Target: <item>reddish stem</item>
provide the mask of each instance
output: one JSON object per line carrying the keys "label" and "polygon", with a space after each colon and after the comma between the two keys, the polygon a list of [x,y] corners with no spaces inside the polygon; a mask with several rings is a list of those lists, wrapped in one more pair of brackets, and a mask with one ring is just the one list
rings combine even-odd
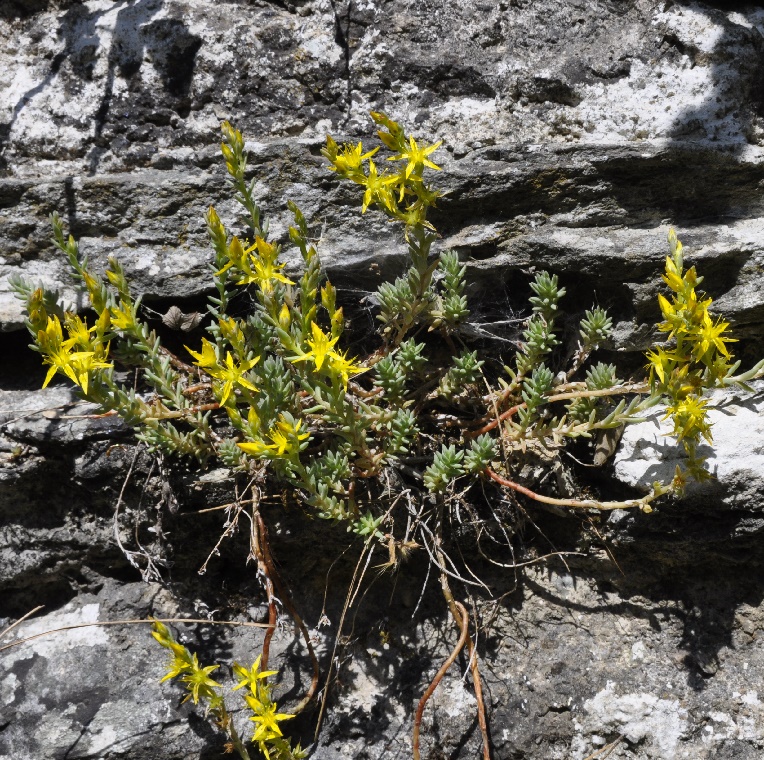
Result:
{"label": "reddish stem", "polygon": [[269,620],[262,647],[261,668],[266,671],[268,665],[270,644],[275,631],[277,620],[277,611],[273,584],[264,555],[263,548],[267,541],[264,524],[256,508],[254,515],[255,523],[253,533],[255,556],[258,565],[258,569],[264,577],[268,602]]}
{"label": "reddish stem", "polygon": [[209,389],[212,387],[211,383],[205,382],[202,382],[189,386],[183,390],[183,395],[191,395],[199,391]]}
{"label": "reddish stem", "polygon": [[526,405],[525,403],[521,403],[510,408],[493,419],[482,427],[476,430],[472,430],[465,433],[465,438],[472,438],[488,432],[494,429],[503,421],[509,418]]}
{"label": "reddish stem", "polygon": [[654,491],[642,498],[619,501],[601,502],[594,499],[583,500],[577,499],[562,499],[544,496],[532,491],[526,487],[502,477],[496,473],[490,468],[486,468],[485,472],[493,480],[503,486],[511,489],[541,503],[557,506],[583,509],[612,510],[634,508],[646,508],[648,504],[660,495]]}
{"label": "reddish stem", "polygon": [[459,639],[454,649],[438,671],[419,702],[415,716],[413,732],[413,754],[414,760],[421,760],[419,748],[419,739],[422,719],[425,706],[445,674],[456,659],[467,641],[468,631],[468,615],[466,609],[460,602],[456,601],[455,604],[461,616],[461,630]]}
{"label": "reddish stem", "polygon": [[477,655],[474,651],[474,646],[471,639],[468,639],[468,649],[470,657],[471,665],[470,665],[477,704],[478,720],[483,742],[483,756],[484,760],[490,760],[490,747],[482,685]]}
{"label": "reddish stem", "polygon": [[272,579],[280,596],[282,603],[292,617],[301,632],[310,656],[313,670],[311,685],[302,700],[293,709],[294,714],[299,714],[313,699],[317,691],[320,673],[318,660],[307,629],[301,617],[293,606],[291,599],[274,565],[267,537],[267,529],[262,518],[258,512],[256,518],[261,538],[261,549],[264,563],[268,573],[268,577]]}

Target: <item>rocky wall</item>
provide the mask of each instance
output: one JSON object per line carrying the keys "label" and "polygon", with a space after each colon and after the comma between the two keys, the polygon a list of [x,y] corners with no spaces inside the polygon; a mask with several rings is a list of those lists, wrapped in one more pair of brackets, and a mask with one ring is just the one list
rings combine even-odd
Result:
{"label": "rocky wall", "polygon": [[[436,156],[446,194],[432,220],[470,268],[473,336],[511,349],[534,267],[558,273],[574,316],[595,301],[611,310],[617,325],[607,356],[633,369],[651,338],[667,230],[675,226],[717,307],[733,322],[743,361],[764,354],[764,238],[762,234],[764,9],[747,3],[550,0],[329,0],[205,2],[4,0],[0,5],[0,480],[0,625],[43,603],[43,612],[5,640],[70,624],[155,615],[262,621],[263,594],[247,555],[246,530],[224,543],[198,576],[223,527],[222,514],[196,511],[230,501],[238,484],[223,470],[203,471],[146,455],[123,426],[97,417],[62,385],[40,391],[44,373],[19,329],[24,318],[7,279],[16,274],[59,288],[72,306],[85,309],[49,239],[48,213],[58,209],[96,267],[115,254],[156,316],[177,300],[185,309],[201,308],[208,285],[209,251],[202,214],[212,202],[227,221],[234,218],[218,150],[220,120],[229,118],[246,133],[256,191],[276,239],[287,242],[286,200],[296,200],[311,223],[326,268],[348,302],[368,298],[352,319],[372,326],[370,294],[383,276],[399,273],[404,251],[398,230],[371,212],[361,217],[358,199],[327,172],[319,151],[327,132],[344,140],[371,139],[370,109],[385,110],[424,139],[445,141]],[[594,521],[533,510],[514,550],[485,559],[470,546],[469,564],[490,589],[473,592],[486,632],[479,643],[496,760],[583,759],[615,740],[611,759],[758,758],[764,753],[762,552],[761,405],[756,397],[724,399],[715,426],[717,480],[647,515],[619,513]],[[358,550],[349,539],[275,502],[266,508],[275,553],[318,647],[324,674],[335,665],[326,717],[313,758],[409,758],[415,704],[455,640],[422,551],[396,574],[368,573],[368,591],[333,649]],[[0,759],[218,758],[221,740],[170,685],[158,685],[164,662],[144,627],[79,628],[0,652]],[[423,757],[465,760],[480,753],[474,699],[462,658],[426,709]],[[627,435],[613,467],[593,479],[626,494],[677,456],[652,423]],[[263,639],[257,630],[198,626],[181,629],[206,660],[253,660]],[[280,668],[280,707],[298,701],[310,676],[299,638],[287,623],[276,637],[271,661]],[[289,727],[306,743],[312,742],[315,712]],[[512,565],[556,550],[570,553],[519,569]]]}

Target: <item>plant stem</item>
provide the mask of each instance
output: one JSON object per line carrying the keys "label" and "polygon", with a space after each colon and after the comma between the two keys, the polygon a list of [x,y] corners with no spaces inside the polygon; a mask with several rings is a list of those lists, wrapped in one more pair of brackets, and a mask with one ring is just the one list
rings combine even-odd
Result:
{"label": "plant stem", "polygon": [[581,509],[594,509],[602,511],[633,508],[645,509],[649,504],[660,496],[670,492],[672,488],[668,487],[660,492],[653,490],[647,495],[641,498],[621,501],[608,501],[604,502],[591,499],[578,500],[574,499],[562,499],[540,495],[521,485],[500,476],[489,467],[484,471],[493,480],[503,486],[511,489],[541,503],[557,506]]}
{"label": "plant stem", "polygon": [[419,748],[419,738],[423,714],[426,704],[445,674],[454,662],[464,646],[468,637],[468,615],[464,606],[459,602],[454,602],[460,615],[460,637],[454,649],[438,671],[420,700],[417,709],[414,721],[413,734],[413,754],[414,760],[421,760]]}

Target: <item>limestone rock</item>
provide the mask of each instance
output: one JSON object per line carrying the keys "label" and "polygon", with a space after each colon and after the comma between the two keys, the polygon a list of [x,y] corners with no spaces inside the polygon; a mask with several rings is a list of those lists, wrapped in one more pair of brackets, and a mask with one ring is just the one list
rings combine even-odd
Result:
{"label": "limestone rock", "polygon": [[[764,351],[762,57],[763,9],[741,3],[629,0],[469,0],[458,5],[432,0],[289,0],[281,2],[7,0],[0,7],[0,503],[0,628],[42,603],[46,609],[3,639],[74,623],[156,615],[259,621],[265,608],[243,529],[215,547],[224,525],[221,513],[194,513],[232,500],[240,483],[148,457],[125,427],[83,405],[61,385],[38,391],[44,376],[19,331],[24,317],[8,283],[15,274],[59,289],[72,309],[87,308],[50,243],[46,216],[58,209],[96,269],[118,255],[156,322],[175,300],[186,311],[203,307],[210,256],[202,214],[213,203],[234,231],[239,225],[216,147],[221,119],[230,119],[247,135],[251,177],[276,239],[287,243],[287,198],[298,202],[311,224],[323,261],[348,306],[365,297],[359,315],[373,323],[371,294],[381,278],[399,273],[405,251],[399,230],[371,212],[362,218],[359,198],[327,173],[319,152],[327,131],[340,140],[374,140],[367,110],[386,110],[423,140],[443,139],[438,179],[448,191],[432,221],[469,266],[474,333],[512,344],[534,268],[559,273],[574,315],[598,301],[616,318],[612,357],[636,369],[658,314],[655,302],[669,226],[675,226],[716,305],[734,323],[744,360]],[[761,681],[763,483],[758,440],[761,403],[734,398],[716,411],[716,481],[647,515],[624,512],[592,526],[533,511],[542,539],[524,537],[529,556],[571,552],[519,570],[505,551],[494,558],[510,568],[469,557],[495,597],[477,603],[487,628],[480,645],[495,758],[582,760],[621,737],[611,757],[752,760],[763,752]],[[356,559],[330,526],[311,524],[279,503],[266,511],[276,554],[317,646],[323,670],[339,665],[314,758],[409,758],[415,704],[457,636],[436,594],[424,594],[428,563],[420,551],[399,575],[377,578],[332,657],[344,599],[324,592],[328,575],[335,591],[350,586]],[[0,652],[0,758],[208,758],[221,756],[221,740],[170,685],[158,686],[164,660],[142,626],[72,630]],[[425,711],[424,757],[473,758],[481,751],[463,657],[443,682]],[[630,492],[676,456],[652,425],[628,430],[609,487]],[[181,630],[205,661],[251,661],[263,642],[259,631],[203,626]],[[279,705],[295,705],[310,678],[298,636],[287,626],[274,639],[273,662],[280,672]],[[306,743],[312,742],[315,711],[289,727]]]}

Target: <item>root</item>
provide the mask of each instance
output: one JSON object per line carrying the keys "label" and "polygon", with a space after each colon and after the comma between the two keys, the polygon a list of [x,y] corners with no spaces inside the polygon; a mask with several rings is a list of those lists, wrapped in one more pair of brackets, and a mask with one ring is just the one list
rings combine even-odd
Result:
{"label": "root", "polygon": [[[477,705],[478,721],[482,736],[483,750],[482,754],[483,760],[490,760],[490,740],[488,732],[482,686],[482,681],[479,670],[478,657],[473,641],[468,634],[466,642]],[[463,605],[455,600],[451,592],[447,577],[442,572],[441,577],[441,586],[452,616],[457,624],[461,624],[466,630],[468,626],[468,615]],[[439,558],[443,554],[438,550]]]}
{"label": "root", "polygon": [[[441,570],[441,589],[455,623],[460,626],[462,632],[467,632],[466,643],[477,705],[478,723],[481,732],[483,749],[482,754],[483,760],[490,760],[490,745],[482,686],[482,681],[479,670],[478,657],[474,644],[468,633],[469,618],[465,607],[453,597],[446,572],[445,556],[440,546],[440,540],[438,539],[435,549]],[[418,732],[415,723],[415,740],[418,746]],[[414,755],[415,760],[419,760],[418,747]]]}
{"label": "root", "polygon": [[253,513],[251,534],[252,552],[258,566],[258,573],[262,575],[268,602],[268,627],[266,631],[262,647],[261,666],[263,670],[267,670],[269,659],[270,644],[276,628],[277,616],[276,598],[274,592],[274,585],[269,568],[265,559],[264,550],[267,540],[265,533],[265,527],[259,512],[259,502],[256,498],[255,486],[253,489]]}
{"label": "root", "polygon": [[432,695],[445,674],[456,659],[468,639],[468,625],[469,621],[466,609],[460,602],[454,602],[460,616],[460,637],[454,649],[438,671],[420,700],[415,716],[413,731],[413,752],[414,760],[420,760],[419,738],[423,713],[427,702]]}

